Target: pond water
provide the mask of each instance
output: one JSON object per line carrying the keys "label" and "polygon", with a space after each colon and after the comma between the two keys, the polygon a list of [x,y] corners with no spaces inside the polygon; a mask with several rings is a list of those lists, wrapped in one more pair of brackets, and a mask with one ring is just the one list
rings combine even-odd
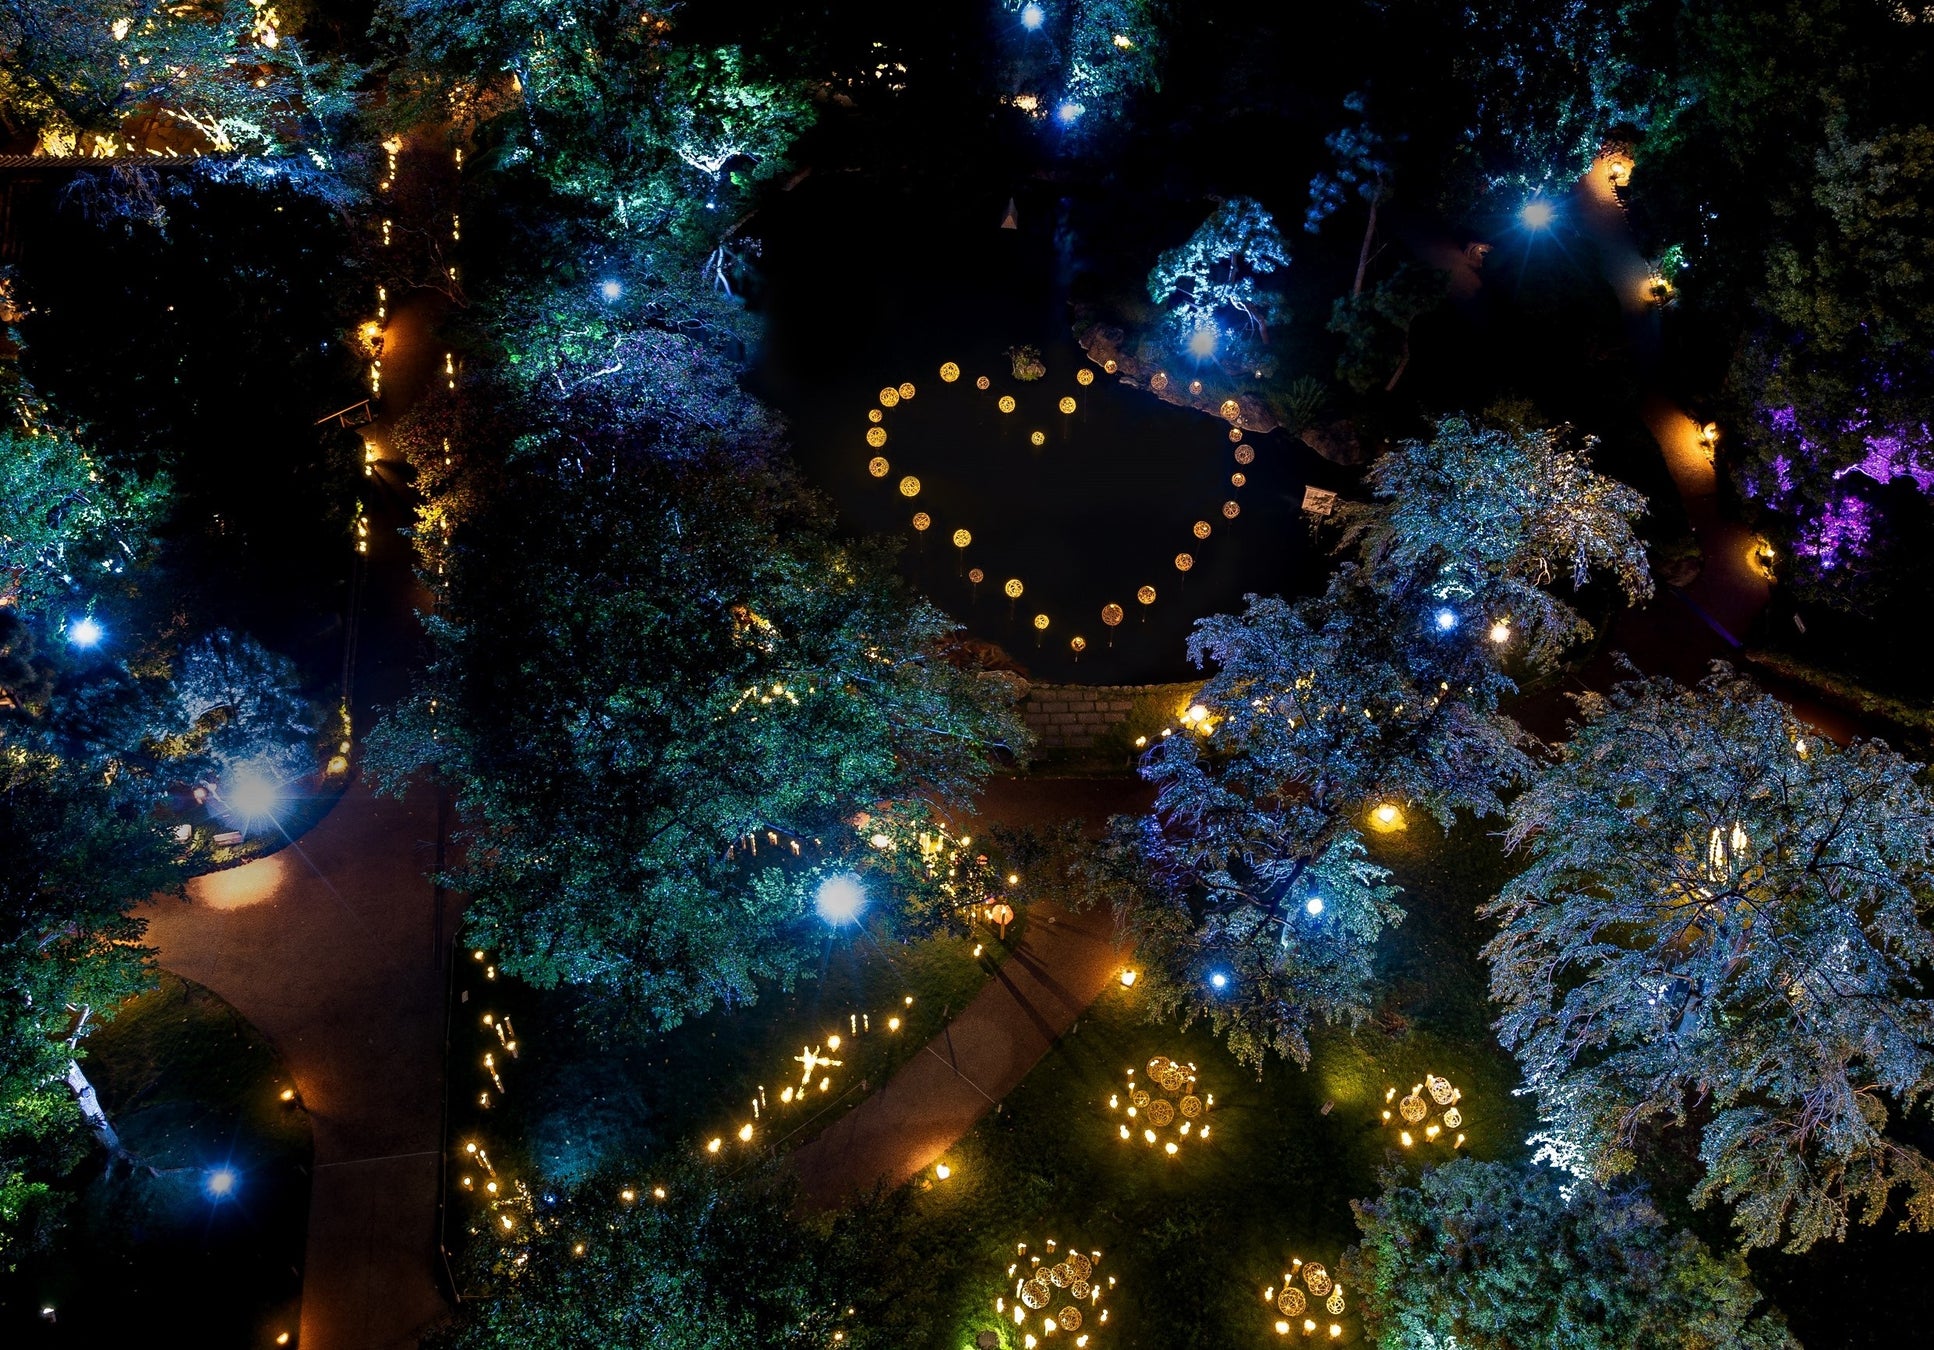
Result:
{"label": "pond water", "polygon": [[[1246,437],[1254,462],[1239,465],[1226,422],[1124,386],[1088,361],[1069,338],[1068,282],[1077,267],[1066,221],[1069,204],[1050,183],[988,189],[885,190],[857,175],[806,180],[762,218],[770,337],[758,369],[762,391],[792,418],[798,458],[809,478],[830,496],[850,529],[901,537],[904,573],[978,638],[1000,644],[1033,678],[1104,683],[1186,678],[1185,636],[1197,617],[1240,606],[1242,594],[1302,588],[1321,570],[1300,505],[1305,484],[1339,487],[1349,476],[1283,433]],[[1014,378],[1007,348],[1036,345],[1047,371],[1031,383]],[[882,408],[882,389],[912,384],[916,396]],[[1019,230],[999,228],[1008,195],[1016,198]],[[1101,615],[1109,603],[1125,611],[1112,636]],[[1002,588],[1013,577],[1025,590],[1012,605]],[[1173,560],[1186,551],[1195,563],[1185,577]],[[956,382],[941,380],[943,362],[960,367]],[[964,551],[950,541],[959,528],[973,537]],[[1137,603],[1140,587],[1155,587],[1155,604]],[[919,479],[917,496],[902,495],[905,477]],[[869,428],[885,430],[884,445],[868,444]],[[890,466],[881,477],[868,472],[875,456]],[[1185,359],[1171,373],[1180,381],[1193,374]],[[932,520],[923,533],[912,525],[918,511]],[[1078,634],[1088,643],[1078,658],[1069,643]],[[1048,615],[1046,633],[1036,634],[1034,615]],[[1013,413],[998,410],[1003,394],[1016,400]]]}

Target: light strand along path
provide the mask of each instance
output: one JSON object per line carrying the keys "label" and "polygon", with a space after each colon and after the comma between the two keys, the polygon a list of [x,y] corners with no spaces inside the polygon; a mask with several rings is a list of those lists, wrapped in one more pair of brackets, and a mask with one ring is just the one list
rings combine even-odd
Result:
{"label": "light strand along path", "polygon": [[[1111,915],[1101,910],[1074,916],[1043,903],[1030,908],[1027,931],[974,1000],[884,1086],[790,1158],[808,1201],[826,1208],[881,1185],[890,1190],[907,1182],[952,1146],[1028,1074],[1121,969],[1129,953],[1117,940]],[[1021,779],[995,782],[980,803],[979,826],[993,820],[1035,823],[1078,816],[1096,834],[1111,814],[1146,810],[1150,790],[1131,780]]]}

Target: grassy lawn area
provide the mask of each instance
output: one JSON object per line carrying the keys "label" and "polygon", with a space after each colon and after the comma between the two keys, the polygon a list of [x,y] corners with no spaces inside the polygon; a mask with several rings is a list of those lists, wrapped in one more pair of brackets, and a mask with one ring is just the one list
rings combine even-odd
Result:
{"label": "grassy lawn area", "polygon": [[[461,1163],[464,1143],[482,1141],[502,1176],[566,1183],[613,1161],[654,1159],[672,1150],[697,1151],[717,1136],[726,1162],[778,1143],[794,1148],[829,1126],[879,1086],[972,1000],[1005,950],[1019,942],[1024,928],[1011,924],[1005,946],[989,938],[979,960],[973,956],[976,939],[939,938],[903,947],[879,941],[864,928],[827,939],[818,973],[789,992],[768,988],[751,1006],[715,1011],[665,1035],[641,1042],[605,1041],[581,998],[568,991],[537,991],[507,978],[485,979],[488,963],[460,957],[450,1063],[452,1156]],[[783,1089],[798,1086],[802,1067],[795,1059],[809,1046],[844,1061],[819,1071],[804,1107],[780,1102]],[[463,1167],[452,1171],[452,1233],[478,1209],[462,1192]],[[752,1119],[751,1100],[762,1084],[767,1093],[753,1140],[742,1144],[735,1132]],[[518,1044],[518,1058],[509,1057],[493,1026],[507,1015]],[[492,1053],[504,1089],[496,1089],[481,1059]],[[870,1016],[873,1029],[853,1034],[853,1017]],[[842,1038],[836,1053],[829,1048],[829,1035]],[[891,1016],[901,1019],[897,1032],[885,1026]]]}
{"label": "grassy lawn area", "polygon": [[[1237,1065],[1202,1024],[1185,1033],[1144,1023],[1133,991],[1112,986],[1013,1094],[945,1159],[953,1176],[916,1182],[903,1199],[909,1210],[904,1249],[888,1258],[927,1272],[920,1289],[888,1311],[913,1344],[955,1350],[997,1325],[1009,1347],[1023,1344],[1011,1321],[994,1317],[993,1298],[1013,1291],[1005,1273],[1020,1241],[1039,1254],[1047,1237],[1105,1254],[1097,1274],[1117,1278],[1106,1328],[1089,1321],[1090,1347],[1216,1347],[1274,1343],[1276,1314],[1260,1298],[1296,1257],[1330,1267],[1356,1236],[1348,1201],[1375,1193],[1379,1169],[1451,1156],[1441,1144],[1402,1150],[1381,1117],[1387,1086],[1404,1095],[1429,1070],[1461,1088],[1467,1151],[1485,1159],[1519,1155],[1532,1118],[1526,1102],[1509,1095],[1516,1067],[1490,1038],[1474,906],[1491,895],[1498,850],[1481,828],[1462,827],[1448,840],[1426,823],[1378,841],[1379,857],[1404,883],[1410,917],[1385,943],[1382,974],[1389,996],[1376,1021],[1357,1032],[1324,1035],[1308,1071],[1272,1062],[1260,1078]],[[1211,1141],[1183,1145],[1174,1159],[1118,1132],[1124,1116],[1106,1105],[1158,1053],[1198,1066],[1200,1092],[1214,1092]],[[1339,1344],[1361,1344],[1360,1325],[1346,1312]],[[1329,1314],[1313,1310],[1324,1344]],[[1299,1317],[1287,1342],[1303,1341]]]}
{"label": "grassy lawn area", "polygon": [[[86,1068],[136,1165],[108,1170],[97,1151],[69,1178],[76,1194],[56,1247],[24,1266],[12,1287],[26,1297],[8,1315],[7,1344],[95,1346],[149,1342],[157,1330],[192,1331],[197,1347],[259,1347],[296,1328],[309,1203],[311,1136],[306,1113],[278,1098],[290,1082],[274,1049],[235,1009],[199,985],[166,975],[159,989],[132,1001],[89,1038]],[[227,1195],[213,1195],[210,1181],[223,1169],[232,1174]],[[50,1305],[56,1312],[51,1323],[36,1314]]]}

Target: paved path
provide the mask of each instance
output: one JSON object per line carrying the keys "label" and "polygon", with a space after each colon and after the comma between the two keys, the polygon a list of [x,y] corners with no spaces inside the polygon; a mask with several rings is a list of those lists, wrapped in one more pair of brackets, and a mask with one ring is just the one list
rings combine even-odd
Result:
{"label": "paved path", "polygon": [[442,951],[456,918],[452,901],[438,922],[433,889],[424,878],[436,834],[435,804],[427,789],[403,801],[375,798],[358,783],[315,829],[275,855],[191,882],[190,901],[156,900],[140,909],[165,968],[216,990],[274,1042],[288,1065],[313,1125],[315,1156],[299,1342],[307,1350],[379,1350],[416,1345],[416,1332],[445,1307],[433,1273],[444,1015]]}
{"label": "paved path", "polygon": [[[1117,942],[1110,913],[1094,911],[1074,916],[1040,903],[1031,908],[1028,930],[970,1005],[883,1087],[821,1135],[790,1155],[808,1199],[825,1207],[878,1186],[896,1188],[924,1169],[969,1131],[998,1100],[1015,1088],[1123,967],[1129,953]],[[1115,779],[1012,779],[993,782],[977,806],[976,823],[1038,824],[1078,817],[1094,835],[1110,815],[1148,809],[1152,793],[1138,781]]]}

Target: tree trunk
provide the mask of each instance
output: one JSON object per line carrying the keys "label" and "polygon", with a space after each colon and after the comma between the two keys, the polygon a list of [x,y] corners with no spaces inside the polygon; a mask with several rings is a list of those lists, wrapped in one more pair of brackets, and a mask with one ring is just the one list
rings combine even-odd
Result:
{"label": "tree trunk", "polygon": [[1408,334],[1406,330],[1400,361],[1385,387],[1384,392],[1388,393],[1393,391],[1407,367],[1411,355]]}
{"label": "tree trunk", "polygon": [[1361,248],[1352,291],[1353,297],[1361,294],[1363,288],[1375,231],[1381,192],[1371,198],[1369,215]]}
{"label": "tree trunk", "polygon": [[99,1102],[94,1088],[77,1062],[71,1059],[65,1080],[75,1097],[78,1106],[97,1142],[112,1155],[118,1157],[124,1153],[118,1134]]}

